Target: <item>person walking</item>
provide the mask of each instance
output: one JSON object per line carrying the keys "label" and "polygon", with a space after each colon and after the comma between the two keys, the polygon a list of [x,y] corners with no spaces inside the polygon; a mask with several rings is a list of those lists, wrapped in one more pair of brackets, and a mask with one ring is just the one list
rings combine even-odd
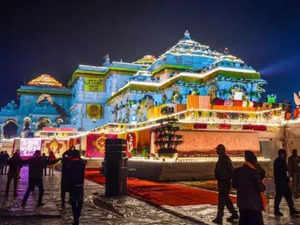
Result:
{"label": "person walking", "polygon": [[[52,164],[48,166],[49,170],[49,175],[52,176],[54,175],[54,172],[55,164]],[[56,159],[56,157],[54,153],[52,152],[54,151],[49,151],[49,158],[47,158],[51,161],[55,161]]]}
{"label": "person walking", "polygon": [[8,171],[7,167],[8,169],[8,162],[9,158],[10,158],[8,153],[6,152],[8,151],[4,151],[3,158],[3,174],[6,175]]}
{"label": "person walking", "polygon": [[288,170],[286,160],[287,156],[286,151],[285,149],[279,149],[278,152],[278,156],[274,162],[273,169],[274,167],[274,175],[275,189],[274,212],[275,216],[283,216],[282,212],[281,212],[279,207],[282,197],[285,197],[286,201],[287,201],[290,212],[290,215],[293,216],[299,213],[294,207],[294,203],[292,197],[292,193],[289,185],[290,183],[289,177],[288,174]]}
{"label": "person walking", "polygon": [[79,220],[83,203],[84,197],[84,174],[86,163],[85,161],[81,159],[79,151],[76,150],[72,152],[72,153],[69,160],[69,167],[66,169],[70,171],[68,174],[70,175],[67,178],[69,187],[71,203],[74,221],[73,225],[79,225]]}
{"label": "person walking", "polygon": [[0,175],[3,175],[4,165],[4,153],[2,150],[0,153]]}
{"label": "person walking", "polygon": [[231,187],[231,182],[233,170],[232,162],[225,152],[225,147],[222,143],[216,147],[216,151],[219,157],[217,162],[216,164],[215,173],[215,177],[217,181],[218,185],[218,210],[217,215],[213,222],[218,224],[222,224],[223,220],[224,210],[225,204],[227,208],[230,211],[231,215],[227,220],[229,222],[233,222],[233,221],[238,219],[238,215],[229,196],[230,191]]}
{"label": "person walking", "polygon": [[68,170],[70,158],[73,152],[74,150],[75,152],[75,148],[76,147],[72,146],[67,151],[63,153],[62,158],[62,164],[61,181],[61,206],[64,210],[65,206],[65,200],[66,192],[69,192],[68,188],[69,186],[67,182],[69,181],[66,179],[69,175],[70,171]]}
{"label": "person walking", "polygon": [[9,159],[7,163],[9,167],[7,177],[6,191],[5,192],[7,197],[9,192],[9,187],[12,180],[13,180],[14,184],[14,197],[17,197],[17,189],[18,181],[19,171],[22,166],[22,160],[20,156],[19,151],[16,151],[13,156]]}
{"label": "person walking", "polygon": [[[19,167],[17,173],[18,177],[18,181],[21,177],[20,174],[21,168],[23,165]],[[20,150],[19,149],[15,149],[17,150],[13,153],[16,153],[20,155],[21,157]]]}
{"label": "person walking", "polygon": [[[44,160],[46,163],[48,160],[48,158],[44,152],[41,157],[43,161]],[[43,164],[46,166],[43,168],[44,174],[44,176],[47,176],[47,163]]]}
{"label": "person walking", "polygon": [[253,152],[249,151],[245,151],[245,162],[243,166],[236,169],[233,171],[232,185],[237,191],[237,205],[239,209],[240,218],[239,219],[239,225],[264,225],[263,219],[262,212],[265,209],[267,201],[263,193],[265,190],[265,186],[262,181],[263,173],[257,169],[257,159]]}
{"label": "person walking", "polygon": [[292,155],[288,158],[288,167],[289,177],[291,178],[292,182],[292,187],[293,193],[295,198],[296,198],[300,197],[297,195],[299,194],[298,191],[300,184],[300,158],[297,153],[297,149],[293,149],[292,151]]}
{"label": "person walking", "polygon": [[51,161],[49,160],[48,162],[42,159],[40,151],[35,151],[35,152],[32,158],[23,161],[23,164],[28,164],[29,166],[29,184],[26,192],[23,198],[21,206],[24,208],[26,205],[26,203],[30,193],[34,190],[35,186],[38,186],[39,190],[39,194],[37,207],[43,206],[42,200],[44,191],[43,180],[43,168],[48,165],[46,164],[51,164],[55,163],[61,159],[57,159],[56,161]]}

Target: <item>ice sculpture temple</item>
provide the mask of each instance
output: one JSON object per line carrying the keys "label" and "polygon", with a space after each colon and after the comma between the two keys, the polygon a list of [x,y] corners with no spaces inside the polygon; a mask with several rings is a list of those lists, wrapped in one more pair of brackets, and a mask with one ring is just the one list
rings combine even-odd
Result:
{"label": "ice sculpture temple", "polygon": [[[230,54],[226,50],[222,53],[191,39],[190,33],[186,31],[183,38],[172,47],[157,58],[151,55],[147,55],[134,62],[112,61],[106,56],[103,66],[78,65],[66,87],[50,75],[43,74],[17,89],[19,103],[12,101],[2,108],[0,112],[1,135],[3,140],[18,137],[25,139],[29,137],[41,139],[41,148],[51,147],[56,148],[67,148],[71,143],[75,143],[89,157],[103,157],[104,140],[109,137],[116,137],[125,138],[130,144],[130,152],[133,148],[138,152],[148,152],[150,156],[155,154],[155,135],[152,129],[158,125],[157,121],[166,116],[176,118],[180,127],[179,133],[183,136],[183,144],[178,146],[178,157],[208,157],[215,154],[215,146],[220,143],[224,144],[233,156],[239,156],[246,149],[250,149],[260,154],[271,155],[280,147],[285,147],[289,149],[300,147],[298,112],[293,117],[284,104],[276,103],[276,95],[268,95],[267,100],[263,99],[265,81],[258,72],[241,59]],[[162,113],[165,106],[172,111],[167,115]]]}

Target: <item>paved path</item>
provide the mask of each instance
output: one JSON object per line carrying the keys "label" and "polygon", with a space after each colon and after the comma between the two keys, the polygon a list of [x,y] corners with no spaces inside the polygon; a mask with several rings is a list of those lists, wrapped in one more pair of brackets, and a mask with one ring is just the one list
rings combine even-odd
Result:
{"label": "paved path", "polygon": [[[141,201],[128,196],[112,199],[107,199],[103,197],[104,193],[104,187],[98,184],[86,180],[85,187],[85,197],[84,206],[81,219],[81,225],[92,225],[96,224],[107,225],[171,225],[214,224],[210,222],[216,214],[216,206],[212,205],[200,205],[175,207],[165,206],[158,208]],[[45,190],[44,200],[45,206],[37,210],[35,208],[38,190],[35,191],[33,196],[29,198],[28,204],[24,210],[19,206],[27,185],[27,168],[23,168],[20,182],[18,190],[18,196],[15,200],[11,197],[12,191],[9,198],[5,198],[4,193],[4,188],[6,181],[6,176],[0,176],[0,225],[67,225],[72,224],[71,208],[68,204],[65,210],[60,209],[60,194],[59,189],[60,173],[56,171],[53,177],[48,176],[44,178]],[[276,225],[300,225],[300,218],[290,218],[288,215],[288,210],[285,202],[282,203],[282,210],[285,216],[281,218],[274,218],[272,209],[273,199],[266,213],[264,213],[265,224]],[[296,207],[300,210],[300,201],[296,200]],[[113,206],[113,210],[107,206],[108,201]],[[225,209],[225,218],[229,215]],[[224,224],[229,224],[224,221]]]}
{"label": "paved path", "polygon": [[[265,224],[272,225],[300,225],[300,217],[290,217],[288,208],[287,204],[283,198],[280,206],[281,212],[285,215],[282,217],[275,217],[273,213],[274,211],[274,198],[273,200],[274,192],[274,186],[273,181],[269,179],[266,183],[266,193],[269,197],[269,203],[267,209],[263,214]],[[206,224],[215,224],[211,222],[215,217],[217,211],[216,206],[207,204],[207,205],[182,206],[177,207],[167,206],[163,206],[168,210],[176,212],[202,222]],[[225,208],[223,223],[225,225],[236,224],[238,223],[232,223],[226,222],[226,218],[230,216],[230,214]],[[294,199],[296,209],[300,210],[300,199]]]}
{"label": "paved path", "polygon": [[[22,173],[18,192],[18,196],[15,200],[11,197],[12,193],[10,191],[10,196],[7,200],[4,196],[4,191],[6,180],[6,176],[0,176],[0,199],[1,203],[0,208],[0,225],[60,225],[64,224],[67,225],[72,224],[72,218],[71,207],[67,204],[65,210],[60,209],[60,194],[59,189],[60,173],[56,171],[53,177],[48,176],[44,177],[44,183],[45,191],[44,200],[45,206],[37,211],[35,205],[38,193],[38,190],[35,191],[33,196],[29,198],[27,206],[24,210],[20,207],[20,203],[27,185],[27,168],[22,168],[21,174]],[[104,187],[98,184],[86,180],[85,185],[85,196],[84,205],[81,218],[81,225],[92,225],[96,224],[107,225],[117,225],[121,224],[128,225],[165,225],[169,224],[180,225],[190,225],[197,224],[165,212],[157,208],[143,202],[130,197],[121,198],[116,200],[120,206],[126,203],[126,212],[121,215],[117,213],[95,205],[94,200],[96,196],[104,196]],[[53,212],[59,212],[59,215],[55,215],[53,216]],[[6,213],[9,209],[12,213]],[[46,218],[44,217],[52,217],[52,218]],[[44,213],[41,217],[42,212]]]}

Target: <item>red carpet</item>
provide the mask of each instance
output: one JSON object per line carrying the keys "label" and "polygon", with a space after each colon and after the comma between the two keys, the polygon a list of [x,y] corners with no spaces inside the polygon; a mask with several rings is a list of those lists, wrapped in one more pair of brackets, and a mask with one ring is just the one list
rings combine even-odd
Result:
{"label": "red carpet", "polygon": [[[159,206],[163,205],[176,206],[195,205],[204,204],[211,204],[218,205],[218,193],[202,189],[198,189],[185,186],[181,185],[162,183],[155,182],[149,181],[133,178],[128,178],[127,182],[128,186],[128,193],[135,197],[154,204]],[[105,177],[99,174],[99,170],[86,170],[86,178],[97,183],[101,184],[105,184]],[[236,198],[232,198],[233,201],[236,202]]]}

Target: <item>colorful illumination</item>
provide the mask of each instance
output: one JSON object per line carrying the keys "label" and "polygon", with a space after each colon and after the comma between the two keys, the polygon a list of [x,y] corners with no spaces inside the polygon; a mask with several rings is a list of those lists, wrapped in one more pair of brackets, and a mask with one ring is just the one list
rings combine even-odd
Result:
{"label": "colorful illumination", "polygon": [[23,157],[28,157],[33,155],[36,150],[40,151],[41,149],[41,144],[42,140],[39,138],[21,138],[20,143],[20,155]]}
{"label": "colorful illumination", "polygon": [[41,86],[56,87],[61,88],[64,86],[50,75],[48,74],[43,74],[38,77],[34,79],[29,82],[28,81],[28,85],[33,86]]}

